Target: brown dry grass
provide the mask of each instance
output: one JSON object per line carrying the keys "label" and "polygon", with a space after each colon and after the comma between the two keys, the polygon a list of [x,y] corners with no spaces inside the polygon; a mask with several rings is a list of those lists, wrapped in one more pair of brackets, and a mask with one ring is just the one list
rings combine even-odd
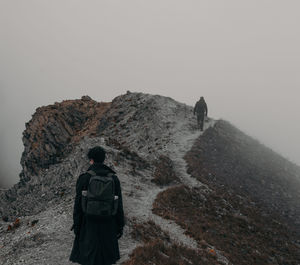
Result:
{"label": "brown dry grass", "polygon": [[203,250],[196,251],[176,244],[167,245],[162,241],[158,239],[149,243],[144,246],[136,248],[130,256],[130,260],[126,261],[123,265],[147,265],[151,264],[160,265],[208,265],[220,264],[216,259],[215,255]]}
{"label": "brown dry grass", "polygon": [[168,233],[164,231],[152,221],[150,219],[150,221],[140,224],[141,223],[136,223],[133,225],[133,229],[131,234],[133,238],[139,241],[141,241],[145,243],[150,243],[148,242],[154,241],[158,239],[162,240],[165,242],[171,242],[170,237]]}
{"label": "brown dry grass", "polygon": [[140,247],[137,247],[130,256],[130,259],[122,265],[142,265],[146,264],[167,265],[175,265],[208,264],[212,265],[215,264],[219,264],[216,258],[216,253],[212,251],[207,246],[202,244],[203,248],[200,248],[196,251],[173,242],[171,240],[168,232],[164,231],[152,221],[141,223],[136,223],[133,219],[133,229],[131,233],[132,237],[138,241],[142,241],[145,245]]}
{"label": "brown dry grass", "polygon": [[277,215],[280,222],[285,222],[295,236],[295,239],[300,238],[300,209],[299,205],[300,197],[300,167],[290,162],[250,137],[246,135],[227,122],[223,121],[218,121],[215,126],[206,130],[203,135],[195,141],[192,148],[185,156],[188,172],[194,177],[207,185],[211,188],[222,188],[244,197],[249,197],[254,202],[261,207],[262,211],[266,212],[270,212]]}
{"label": "brown dry grass", "polygon": [[173,161],[168,157],[163,155],[159,157],[159,158],[155,165],[156,166],[152,181],[158,185],[167,185],[175,182],[179,182],[180,181],[178,177],[177,177],[173,167]]}
{"label": "brown dry grass", "polygon": [[295,245],[291,243],[288,236],[288,232],[286,227],[268,217],[260,215],[260,212],[249,204],[244,199],[221,190],[204,195],[200,189],[190,189],[184,186],[170,188],[159,194],[153,205],[153,212],[165,218],[175,220],[182,227],[186,230],[188,235],[192,236],[199,244],[206,242],[225,252],[225,256],[234,264],[248,265],[259,264],[297,264],[299,261],[297,254],[298,249]]}

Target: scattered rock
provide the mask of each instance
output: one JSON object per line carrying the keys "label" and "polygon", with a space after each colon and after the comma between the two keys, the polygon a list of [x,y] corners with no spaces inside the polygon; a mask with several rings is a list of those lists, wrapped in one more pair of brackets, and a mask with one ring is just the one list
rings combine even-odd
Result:
{"label": "scattered rock", "polygon": [[18,228],[20,227],[20,220],[18,217],[12,224],[8,225],[7,231],[13,231]]}
{"label": "scattered rock", "polygon": [[31,223],[31,225],[32,227],[36,225],[37,224],[39,220],[33,220]]}

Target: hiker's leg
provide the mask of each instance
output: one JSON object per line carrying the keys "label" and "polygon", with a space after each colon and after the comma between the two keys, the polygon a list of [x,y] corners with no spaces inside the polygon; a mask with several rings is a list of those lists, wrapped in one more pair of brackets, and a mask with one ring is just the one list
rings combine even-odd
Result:
{"label": "hiker's leg", "polygon": [[204,114],[199,115],[200,117],[200,130],[203,131],[204,121]]}
{"label": "hiker's leg", "polygon": [[199,114],[197,112],[197,126],[199,130],[201,126],[200,127],[201,122],[201,118]]}

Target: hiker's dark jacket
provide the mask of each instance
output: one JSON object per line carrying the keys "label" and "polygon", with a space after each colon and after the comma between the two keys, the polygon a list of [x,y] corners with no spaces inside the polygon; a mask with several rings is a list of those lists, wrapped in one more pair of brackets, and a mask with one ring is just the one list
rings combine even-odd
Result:
{"label": "hiker's dark jacket", "polygon": [[196,104],[194,108],[194,114],[196,113],[198,115],[202,116],[206,115],[207,117],[208,113],[208,110],[207,105],[204,99],[200,99]]}
{"label": "hiker's dark jacket", "polygon": [[[76,193],[73,216],[74,228],[76,234],[70,259],[71,261],[86,265],[107,265],[114,264],[120,257],[117,235],[123,229],[124,223],[124,217],[120,182],[116,175],[112,175],[115,182],[115,192],[119,199],[118,211],[116,216],[104,220],[102,219],[93,219],[86,217],[82,211],[81,198],[82,190],[87,190],[88,185],[91,175],[85,172],[84,174],[80,175],[76,184]],[[99,176],[108,174],[109,173],[115,173],[112,169],[102,164],[94,163],[88,170],[93,170]]]}

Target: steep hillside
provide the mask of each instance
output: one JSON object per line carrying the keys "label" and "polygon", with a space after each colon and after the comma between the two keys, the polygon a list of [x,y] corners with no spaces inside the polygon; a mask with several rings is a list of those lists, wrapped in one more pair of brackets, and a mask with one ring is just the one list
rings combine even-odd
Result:
{"label": "steep hillside", "polygon": [[[258,202],[265,199],[263,191],[256,194],[256,200],[250,196],[258,183],[248,180],[252,175],[244,175],[249,189],[240,185],[228,188],[236,175],[223,176],[224,166],[230,164],[226,170],[234,172],[248,172],[249,162],[252,169],[261,175],[274,175],[273,168],[270,163],[267,170],[258,159],[244,158],[238,159],[227,154],[229,161],[222,162],[224,138],[225,134],[227,149],[237,150],[242,146],[252,147],[255,142],[225,122],[207,119],[204,134],[197,130],[196,121],[192,107],[161,96],[129,92],[116,98],[110,103],[98,103],[87,98],[75,101],[66,101],[56,104],[53,112],[47,113],[53,106],[44,107],[34,115],[24,134],[23,174],[20,182],[8,191],[0,193],[0,215],[5,221],[0,221],[0,259],[3,265],[22,264],[38,265],[43,264],[71,264],[68,260],[74,238],[70,228],[72,224],[72,211],[76,179],[88,166],[86,156],[88,149],[96,145],[102,145],[108,153],[106,163],[117,172],[122,185],[125,215],[127,220],[123,237],[119,240],[122,259],[118,264],[134,265],[153,264],[178,264],[182,265],[195,264],[299,264],[299,248],[297,238],[292,237],[288,224],[281,222],[280,216],[272,215],[272,207]],[[286,185],[281,191],[290,192],[289,185],[297,183],[298,168],[282,159],[282,163],[286,163]],[[273,201],[276,209],[280,207],[282,192]],[[262,156],[271,156],[265,160],[273,160],[272,155],[267,151]],[[46,146],[50,141],[53,147],[47,151]],[[51,138],[44,128],[50,128]],[[61,154],[58,159],[54,159],[56,153]],[[233,169],[240,162],[240,169]],[[284,205],[291,205],[286,200]],[[276,195],[278,190],[272,190]],[[294,196],[293,188],[290,193]]]}
{"label": "steep hillside", "polygon": [[243,133],[225,121],[219,121],[214,127],[206,131],[204,135],[195,141],[193,148],[188,152],[185,158],[188,162],[188,172],[194,177],[211,186],[224,189],[231,193],[240,195],[249,198],[266,212],[275,214],[288,224],[293,229],[300,235],[300,168],[248,136]]}

